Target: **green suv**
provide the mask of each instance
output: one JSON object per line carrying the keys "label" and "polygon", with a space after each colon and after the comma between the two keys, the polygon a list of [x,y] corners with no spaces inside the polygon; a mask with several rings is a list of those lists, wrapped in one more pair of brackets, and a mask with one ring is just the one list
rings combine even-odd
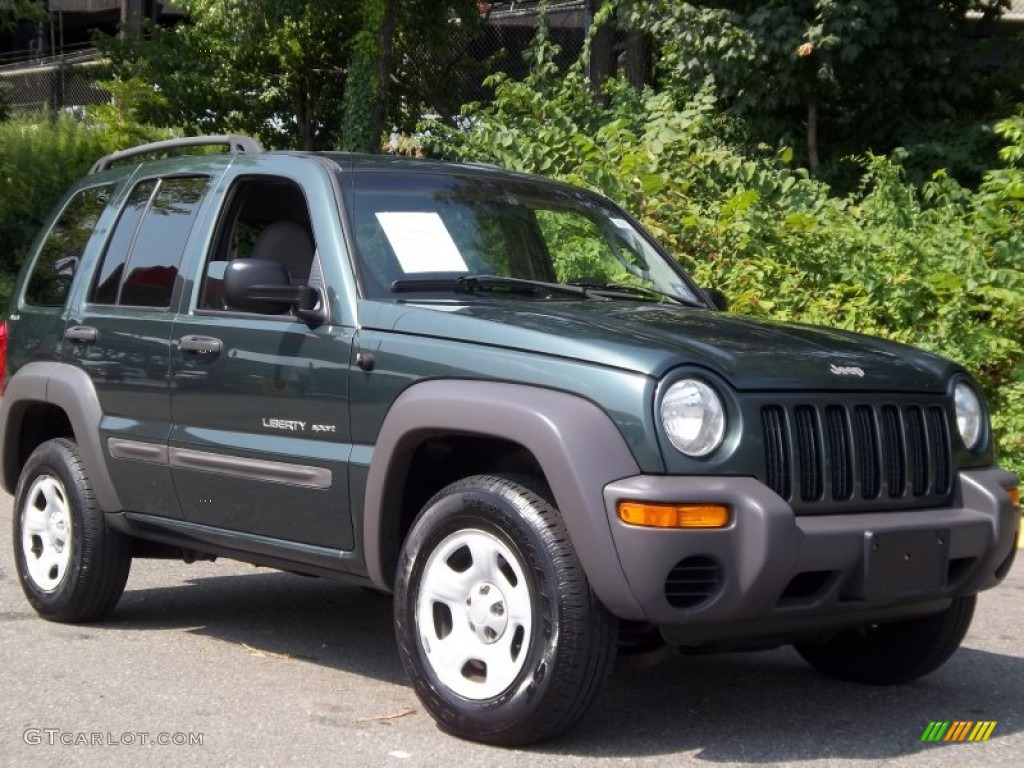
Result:
{"label": "green suv", "polygon": [[[833,330],[741,319],[724,312],[724,296],[701,288],[621,209],[592,192],[490,167],[339,154],[265,152],[249,138],[228,136],[161,142],[105,157],[69,192],[44,228],[19,279],[6,324],[0,455],[3,485],[14,497],[14,554],[25,595],[44,619],[77,622],[101,619],[116,607],[133,557],[231,558],[392,592],[399,652],[416,692],[441,727],[464,738],[512,746],[554,737],[580,719],[607,677],[618,649],[668,643],[689,651],[793,645],[812,666],[832,677],[881,685],[910,681],[936,669],[957,649],[969,626],[977,593],[1007,576],[1020,518],[1017,478],[997,467],[985,403],[968,373],[948,360],[897,344]],[[142,161],[144,155],[200,144],[224,144],[229,151]]]}

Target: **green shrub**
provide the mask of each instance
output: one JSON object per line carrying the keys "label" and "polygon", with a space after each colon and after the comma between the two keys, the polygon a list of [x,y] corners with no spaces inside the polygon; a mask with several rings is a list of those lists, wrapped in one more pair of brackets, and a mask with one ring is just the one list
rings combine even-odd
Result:
{"label": "green shrub", "polygon": [[45,115],[24,115],[0,123],[0,178],[4,182],[0,189],[0,242],[6,244],[0,262],[0,307],[7,307],[14,280],[32,242],[46,218],[72,183],[85,174],[95,160],[110,152],[150,140],[168,137],[171,132],[139,124],[113,104],[94,107],[86,121],[80,121],[64,113],[53,120]]}
{"label": "green shrub", "polygon": [[96,159],[110,150],[110,144],[100,129],[82,124],[69,116],[61,116],[53,122],[44,116],[17,118],[0,124],[0,178],[4,182],[0,187],[0,240],[5,246],[0,266],[0,306],[6,307],[16,274],[32,241],[48,215],[72,182],[84,174]]}
{"label": "green shrub", "polygon": [[538,46],[533,73],[522,83],[494,77],[495,102],[466,107],[462,131],[434,123],[424,129],[426,147],[432,154],[497,163],[513,169],[549,175],[606,192],[640,219],[701,282],[726,291],[736,312],[842,328],[877,335],[931,349],[961,362],[979,378],[990,400],[1003,463],[1019,472],[1024,468],[1024,316],[1021,220],[1024,206],[1024,116],[999,124],[998,133],[1010,145],[1002,154],[1006,167],[988,173],[980,192],[965,189],[941,172],[919,187],[905,182],[900,150],[889,157],[860,157],[861,181],[853,193],[840,195],[790,165],[791,152],[762,147],[757,154],[744,151],[742,126],[722,116],[710,91],[691,98],[667,90],[638,92],[616,81],[609,85],[605,106],[590,98],[580,68],[557,72],[549,47]]}

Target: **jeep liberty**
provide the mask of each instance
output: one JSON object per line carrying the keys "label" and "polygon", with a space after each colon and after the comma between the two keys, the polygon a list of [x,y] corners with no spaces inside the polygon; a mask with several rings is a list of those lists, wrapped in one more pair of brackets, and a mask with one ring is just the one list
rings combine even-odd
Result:
{"label": "jeep liberty", "polygon": [[[1011,567],[1020,517],[1017,477],[997,467],[986,405],[968,371],[936,355],[850,332],[740,318],[727,312],[723,295],[699,287],[625,211],[591,191],[486,166],[330,153],[266,152],[250,138],[230,136],[172,140],[108,155],[68,192],[42,231],[20,275],[3,331],[0,466],[4,488],[14,495],[14,556],[25,596],[43,619],[66,622],[98,621],[115,609],[134,557],[229,558],[390,592],[400,656],[419,698],[444,730],[465,738],[512,746],[553,738],[578,722],[608,676],[619,648],[667,643],[691,651],[768,648],[790,643],[820,673],[859,683],[897,684],[932,673],[955,652],[968,629],[979,591],[998,585]],[[223,153],[143,158],[200,144],[227,146]]]}

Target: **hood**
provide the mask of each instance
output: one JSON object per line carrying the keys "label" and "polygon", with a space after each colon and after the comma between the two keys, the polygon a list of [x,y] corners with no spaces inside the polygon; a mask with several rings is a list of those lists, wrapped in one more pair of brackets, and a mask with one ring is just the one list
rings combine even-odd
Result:
{"label": "hood", "polygon": [[709,368],[740,390],[824,390],[946,392],[950,376],[959,368],[943,358],[907,346],[844,331],[750,319],[713,311],[632,301],[535,300],[509,297],[463,302],[360,302],[360,323],[362,327],[540,353],[634,371],[657,377],[682,364]]}

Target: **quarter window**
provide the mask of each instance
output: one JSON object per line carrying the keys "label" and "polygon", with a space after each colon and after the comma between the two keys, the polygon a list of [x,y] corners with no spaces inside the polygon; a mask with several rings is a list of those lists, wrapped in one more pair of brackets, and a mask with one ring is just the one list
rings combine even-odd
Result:
{"label": "quarter window", "polygon": [[28,305],[55,307],[63,306],[67,298],[73,278],[86,246],[110,197],[113,185],[104,185],[81,190],[70,200],[51,229],[36,261],[24,295],[24,300]]}

